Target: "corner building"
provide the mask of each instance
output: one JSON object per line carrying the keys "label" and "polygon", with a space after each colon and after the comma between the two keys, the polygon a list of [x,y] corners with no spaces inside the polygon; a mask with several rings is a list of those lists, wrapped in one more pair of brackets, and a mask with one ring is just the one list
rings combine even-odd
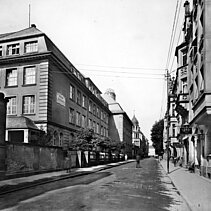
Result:
{"label": "corner building", "polygon": [[[90,78],[84,77],[45,34],[32,25],[32,26],[23,30],[11,33],[1,34],[0,37],[0,92],[4,92],[8,99],[7,108],[7,118],[16,118],[16,122],[19,117],[29,119],[33,121],[38,129],[46,131],[51,137],[52,145],[59,146],[68,146],[71,140],[74,139],[76,133],[82,128],[93,128],[95,133],[100,137],[108,137],[108,118],[110,113],[107,102],[101,96],[101,92],[95,85]],[[12,141],[18,141],[13,139],[20,134],[20,129],[12,128],[8,124],[6,134],[7,140]],[[24,134],[24,142],[29,142],[34,140],[30,130],[26,137]]]}

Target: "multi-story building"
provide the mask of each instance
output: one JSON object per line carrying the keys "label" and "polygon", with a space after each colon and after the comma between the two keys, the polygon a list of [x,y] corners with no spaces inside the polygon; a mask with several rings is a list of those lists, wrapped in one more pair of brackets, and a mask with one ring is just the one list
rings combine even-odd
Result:
{"label": "multi-story building", "polygon": [[33,25],[23,30],[11,33],[1,34],[0,37],[0,91],[4,93],[8,99],[7,108],[7,115],[8,119],[6,140],[13,141],[17,141],[32,142],[35,136],[35,133],[44,130],[51,136],[52,145],[61,146],[67,146],[81,128],[93,128],[95,133],[101,137],[108,137],[108,120],[110,112],[106,101],[101,96],[101,92],[91,80],[83,76],[63,54],[47,36]]}
{"label": "multi-story building", "polygon": [[210,23],[211,15],[210,11],[211,9],[211,0],[194,0],[190,2],[186,1],[184,5],[185,9],[184,25],[183,29],[184,35],[184,40],[176,49],[177,62],[178,64],[176,82],[174,88],[174,93],[177,94],[176,109],[178,116],[178,123],[180,130],[179,135],[180,143],[184,145],[186,164],[190,163],[194,163],[196,172],[200,173],[202,175],[211,177],[211,161],[210,157],[211,151],[211,105],[211,59],[211,21]]}
{"label": "multi-story building", "polygon": [[125,144],[125,155],[126,153],[130,159],[132,156],[132,128],[133,124],[132,122],[125,111],[124,111],[120,105],[116,100],[116,95],[113,89],[108,89],[103,96],[103,97],[107,102],[109,106],[109,110],[111,111],[111,115],[109,119],[109,137],[111,137],[111,139],[121,142]]}
{"label": "multi-story building", "polygon": [[132,156],[134,157],[138,154],[142,157],[146,157],[148,154],[148,141],[145,137],[140,128],[139,123],[139,122],[135,116],[135,114],[132,119],[133,126],[132,129],[132,141],[133,147]]}

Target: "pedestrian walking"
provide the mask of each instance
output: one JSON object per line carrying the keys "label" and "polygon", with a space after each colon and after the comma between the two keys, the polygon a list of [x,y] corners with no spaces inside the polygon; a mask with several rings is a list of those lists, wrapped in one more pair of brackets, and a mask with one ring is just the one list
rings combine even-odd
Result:
{"label": "pedestrian walking", "polygon": [[65,159],[65,168],[67,173],[70,173],[71,169],[71,155],[68,151],[67,156]]}
{"label": "pedestrian walking", "polygon": [[140,168],[140,155],[137,154],[136,157],[136,168]]}

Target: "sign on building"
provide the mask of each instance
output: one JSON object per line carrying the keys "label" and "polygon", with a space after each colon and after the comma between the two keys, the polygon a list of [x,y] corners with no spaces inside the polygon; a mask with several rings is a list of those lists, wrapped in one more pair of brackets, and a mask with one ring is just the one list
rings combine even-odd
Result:
{"label": "sign on building", "polygon": [[57,103],[63,106],[65,106],[66,102],[65,104],[65,98],[61,93],[57,92],[56,99]]}

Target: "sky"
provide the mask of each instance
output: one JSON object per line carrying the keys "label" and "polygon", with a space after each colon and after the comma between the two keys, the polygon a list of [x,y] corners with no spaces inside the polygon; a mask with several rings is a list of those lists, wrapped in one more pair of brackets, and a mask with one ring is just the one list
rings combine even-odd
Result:
{"label": "sky", "polygon": [[[86,77],[90,77],[103,94],[109,88],[113,89],[116,94],[116,99],[127,114],[131,120],[134,114],[139,122],[140,127],[145,136],[150,140],[150,131],[154,123],[164,117],[166,105],[166,82],[164,76],[166,72],[166,66],[177,0],[73,0],[0,0],[0,34],[10,32],[17,31],[29,27],[29,24],[36,24],[37,28],[46,34],[55,44],[78,70]],[[29,4],[30,6],[30,17],[29,14]]]}

